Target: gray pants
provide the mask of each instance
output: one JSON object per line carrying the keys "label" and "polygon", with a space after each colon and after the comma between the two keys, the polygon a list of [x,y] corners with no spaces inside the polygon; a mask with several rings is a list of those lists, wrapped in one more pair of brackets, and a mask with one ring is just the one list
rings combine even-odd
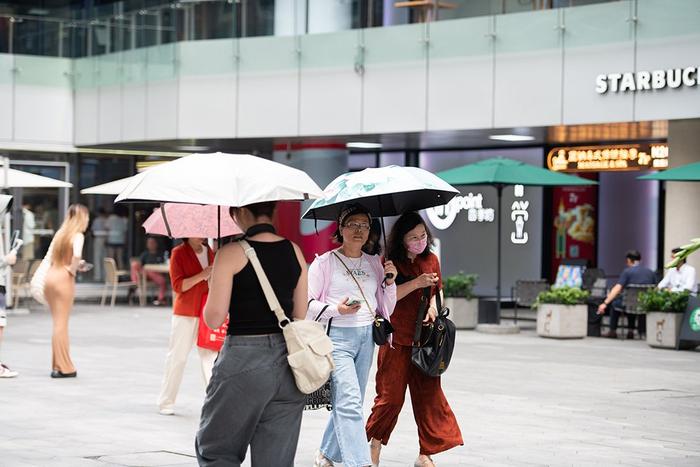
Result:
{"label": "gray pants", "polygon": [[293,467],[300,429],[305,397],[297,388],[287,360],[286,344],[281,333],[262,336],[228,336],[213,368],[212,376],[202,410],[200,425],[195,442],[196,455],[200,466],[223,467],[241,466],[250,445],[252,466],[269,467]]}

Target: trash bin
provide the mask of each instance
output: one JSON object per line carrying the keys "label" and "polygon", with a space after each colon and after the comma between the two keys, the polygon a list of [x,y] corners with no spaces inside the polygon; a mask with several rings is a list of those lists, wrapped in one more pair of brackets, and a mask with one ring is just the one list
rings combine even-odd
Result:
{"label": "trash bin", "polygon": [[592,337],[601,337],[601,326],[603,315],[598,315],[597,312],[599,301],[588,301],[588,317],[587,336]]}

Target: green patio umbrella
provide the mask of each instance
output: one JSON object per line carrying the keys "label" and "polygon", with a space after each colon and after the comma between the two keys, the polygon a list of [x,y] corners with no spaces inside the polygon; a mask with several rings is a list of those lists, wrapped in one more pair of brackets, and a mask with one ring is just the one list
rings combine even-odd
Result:
{"label": "green patio umbrella", "polygon": [[503,188],[510,185],[551,186],[596,185],[596,182],[584,179],[579,177],[555,172],[518,161],[505,158],[498,157],[481,161],[456,168],[437,173],[439,177],[452,185],[491,185],[496,188],[498,197],[497,221],[497,314],[500,322],[501,298],[501,205]]}
{"label": "green patio umbrella", "polygon": [[659,172],[638,177],[638,179],[643,180],[677,181],[700,181],[700,162],[697,162],[673,168]]}

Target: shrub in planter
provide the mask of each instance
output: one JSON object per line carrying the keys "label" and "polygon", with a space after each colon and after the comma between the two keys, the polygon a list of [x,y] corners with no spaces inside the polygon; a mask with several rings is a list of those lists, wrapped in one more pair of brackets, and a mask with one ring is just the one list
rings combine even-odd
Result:
{"label": "shrub in planter", "polygon": [[473,289],[479,276],[475,274],[465,274],[460,271],[459,273],[445,278],[443,280],[443,290],[445,297],[471,299],[473,296]]}
{"label": "shrub in planter", "polygon": [[587,333],[587,325],[588,315],[586,301],[589,293],[576,287],[558,287],[539,294],[533,307],[537,307],[537,332],[539,336],[559,338],[584,338]]}
{"label": "shrub in planter", "polygon": [[445,297],[445,305],[451,310],[451,317],[457,328],[462,329],[475,329],[478,319],[478,301],[473,296],[473,289],[479,276],[475,274],[465,274],[461,272],[455,275],[449,276],[443,279],[443,290]]}
{"label": "shrub in planter", "polygon": [[682,323],[682,319],[688,303],[689,291],[673,292],[665,290],[652,289],[648,291],[640,293],[639,300],[639,308],[646,313],[647,333],[646,341],[651,347],[667,348],[675,348]]}

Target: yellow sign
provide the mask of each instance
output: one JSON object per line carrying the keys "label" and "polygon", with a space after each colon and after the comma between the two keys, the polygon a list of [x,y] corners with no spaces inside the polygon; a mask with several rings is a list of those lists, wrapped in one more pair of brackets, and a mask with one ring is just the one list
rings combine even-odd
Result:
{"label": "yellow sign", "polygon": [[664,144],[632,144],[628,145],[600,146],[576,147],[564,147],[554,148],[548,153],[547,162],[548,168],[553,171],[572,172],[626,171],[631,170],[660,170],[668,167],[668,146]]}

